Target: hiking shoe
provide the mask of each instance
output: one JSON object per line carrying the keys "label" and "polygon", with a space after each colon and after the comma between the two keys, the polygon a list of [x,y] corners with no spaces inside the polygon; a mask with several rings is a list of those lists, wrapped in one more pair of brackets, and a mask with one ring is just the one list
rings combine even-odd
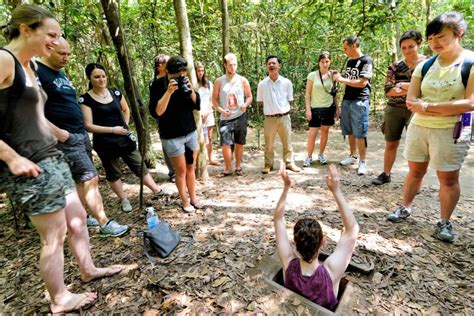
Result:
{"label": "hiking shoe", "polygon": [[133,208],[132,207],[132,206],[130,202],[127,198],[126,198],[121,201],[121,205],[122,211],[123,211],[127,213],[131,212]]}
{"label": "hiking shoe", "polygon": [[387,220],[392,222],[397,223],[402,221],[409,217],[411,215],[411,211],[403,206],[399,206],[399,207],[392,212],[392,213],[387,216]]}
{"label": "hiking shoe", "polygon": [[286,169],[289,170],[293,171],[294,172],[300,172],[301,170],[301,168],[300,168],[293,163],[287,163],[286,165]]}
{"label": "hiking shoe", "polygon": [[319,154],[318,156],[318,160],[320,165],[326,165],[328,163],[324,155],[325,154]]}
{"label": "hiking shoe", "polygon": [[390,174],[386,174],[385,172],[382,172],[377,178],[372,180],[372,184],[376,185],[380,185],[391,182],[391,178]]}
{"label": "hiking shoe", "polygon": [[271,166],[264,166],[262,169],[262,174],[267,174],[273,170],[273,167]]}
{"label": "hiking shoe", "polygon": [[310,166],[312,162],[313,161],[311,156],[309,156],[304,160],[303,165],[303,167],[310,167]]}
{"label": "hiking shoe", "polygon": [[100,224],[97,219],[89,215],[87,215],[87,219],[86,220],[87,226],[88,228],[92,228],[99,227],[100,225]]}
{"label": "hiking shoe", "polygon": [[355,156],[349,155],[349,156],[340,161],[340,165],[344,166],[348,166],[357,163],[359,160],[357,156]]}
{"label": "hiking shoe", "polygon": [[118,237],[124,234],[128,231],[129,227],[126,225],[122,225],[118,224],[115,220],[109,220],[105,225],[101,226],[100,225],[100,229],[101,233],[111,237]]}
{"label": "hiking shoe", "polygon": [[454,241],[454,237],[453,230],[451,222],[444,220],[442,220],[437,223],[435,234],[435,237],[440,240],[443,241],[452,243]]}
{"label": "hiking shoe", "polygon": [[367,174],[368,170],[367,169],[367,165],[365,161],[360,161],[359,164],[357,174],[359,175],[363,175]]}

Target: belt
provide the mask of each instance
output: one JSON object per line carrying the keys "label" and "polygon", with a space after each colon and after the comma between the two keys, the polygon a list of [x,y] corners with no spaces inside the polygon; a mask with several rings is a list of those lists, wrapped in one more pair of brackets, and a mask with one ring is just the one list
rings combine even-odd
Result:
{"label": "belt", "polygon": [[282,117],[287,115],[291,112],[289,111],[285,113],[274,114],[270,115],[264,115],[267,117]]}

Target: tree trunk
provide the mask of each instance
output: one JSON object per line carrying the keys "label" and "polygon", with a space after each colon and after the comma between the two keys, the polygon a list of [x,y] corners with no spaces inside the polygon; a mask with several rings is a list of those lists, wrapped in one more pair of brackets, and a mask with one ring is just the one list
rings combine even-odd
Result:
{"label": "tree trunk", "polygon": [[227,0],[220,0],[221,7],[222,23],[222,42],[223,48],[222,57],[229,53],[230,49],[230,45],[229,24],[229,15],[227,3]]}
{"label": "tree trunk", "polygon": [[[192,51],[192,45],[189,25],[188,20],[186,4],[185,0],[173,0],[180,43],[180,49],[182,56],[188,61],[188,74],[193,86],[197,87],[197,80],[194,68],[194,63]],[[196,179],[205,180],[208,178],[207,165],[207,152],[202,131],[202,123],[200,111],[194,111],[194,117],[196,124],[198,134],[199,148],[196,164]]]}
{"label": "tree trunk", "polygon": [[[101,4],[106,18],[111,37],[117,52],[117,55],[124,81],[124,88],[129,100],[129,105],[131,109],[131,113],[134,121],[139,141],[139,149],[143,160],[145,159],[147,151],[147,138],[148,124],[147,120],[141,118],[146,118],[146,114],[141,95],[136,81],[135,81],[131,62],[128,54],[125,35],[121,24],[117,2],[114,0],[101,0]],[[140,180],[140,210],[143,205],[143,175]]]}

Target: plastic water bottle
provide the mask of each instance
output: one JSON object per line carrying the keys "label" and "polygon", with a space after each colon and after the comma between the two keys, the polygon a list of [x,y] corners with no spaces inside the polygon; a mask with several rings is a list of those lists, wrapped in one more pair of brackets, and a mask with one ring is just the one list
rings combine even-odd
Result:
{"label": "plastic water bottle", "polygon": [[150,229],[150,230],[156,227],[159,221],[158,215],[156,214],[155,209],[154,207],[148,207],[146,208],[147,214],[147,219],[148,229]]}

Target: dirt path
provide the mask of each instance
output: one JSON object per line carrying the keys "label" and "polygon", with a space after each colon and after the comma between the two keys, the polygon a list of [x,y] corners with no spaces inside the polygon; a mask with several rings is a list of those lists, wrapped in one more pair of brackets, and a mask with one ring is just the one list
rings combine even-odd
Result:
{"label": "dirt path", "polygon": [[[101,238],[98,232],[91,231],[91,244],[94,260],[101,266],[117,263],[138,264],[138,268],[125,275],[99,280],[86,285],[81,283],[75,262],[70,252],[66,250],[65,267],[66,281],[74,291],[92,290],[99,292],[99,301],[90,311],[96,313],[111,313],[138,314],[146,311],[172,314],[251,313],[284,314],[312,314],[300,301],[289,297],[285,291],[272,289],[264,282],[260,267],[275,251],[273,227],[271,213],[281,192],[281,180],[276,172],[266,175],[260,174],[264,155],[257,145],[255,133],[250,133],[244,159],[244,176],[218,179],[214,176],[222,169],[218,167],[209,167],[210,179],[206,184],[198,184],[201,200],[207,207],[194,214],[184,214],[179,208],[179,201],[171,198],[156,200],[146,191],[147,204],[157,207],[160,216],[185,235],[192,234],[194,242],[191,248],[169,266],[152,265],[143,256],[142,240],[136,232],[146,227],[144,213],[138,210],[125,214],[120,211],[118,201],[101,176],[101,189],[109,216],[132,226],[132,232],[121,238]],[[375,263],[375,271],[369,276],[351,272],[347,276],[357,290],[352,298],[354,314],[472,315],[474,308],[472,300],[474,220],[473,175],[474,155],[473,146],[465,163],[461,177],[463,193],[453,217],[457,238],[454,244],[445,244],[434,239],[432,235],[438,214],[437,182],[432,172],[428,176],[416,200],[414,214],[405,223],[393,224],[386,221],[386,214],[399,203],[406,167],[403,159],[399,157],[395,166],[393,182],[376,188],[369,183],[382,169],[383,139],[379,132],[370,132],[368,162],[371,175],[358,177],[354,168],[342,168],[342,190],[351,204],[362,228],[353,260],[357,263]],[[38,235],[31,229],[22,228],[15,233],[13,217],[4,200],[0,210],[0,299],[0,311],[19,314],[44,313],[49,310],[43,284],[39,277],[37,265],[39,250]],[[325,186],[325,167],[314,165],[299,174],[291,174],[297,183],[289,195],[286,215],[289,232],[297,219],[303,216],[317,217],[322,223],[329,239],[328,252],[335,245],[341,224],[335,205]],[[331,132],[327,155],[330,161],[336,162],[348,152],[339,132]],[[125,179],[127,190],[134,206],[138,205],[138,181],[128,173]],[[307,134],[294,134],[297,164],[301,165]],[[166,172],[162,165],[152,171],[154,177],[165,182]],[[170,190],[176,190],[174,184],[163,182],[163,186]]]}

